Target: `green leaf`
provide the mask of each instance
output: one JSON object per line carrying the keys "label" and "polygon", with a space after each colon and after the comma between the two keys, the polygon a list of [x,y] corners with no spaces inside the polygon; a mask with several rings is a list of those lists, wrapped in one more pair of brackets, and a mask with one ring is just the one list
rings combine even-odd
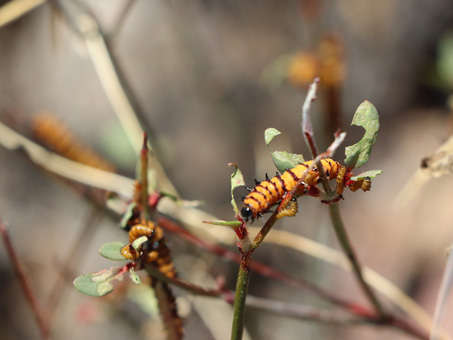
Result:
{"label": "green leaf", "polygon": [[124,261],[125,259],[121,254],[121,248],[124,247],[124,244],[120,242],[107,242],[109,243],[104,243],[99,249],[99,253],[104,257],[111,260],[118,261]]}
{"label": "green leaf", "polygon": [[302,155],[298,154],[289,153],[285,151],[272,151],[271,154],[273,162],[279,171],[282,173],[288,169],[291,169],[300,164],[304,162],[304,158]]}
{"label": "green leaf", "polygon": [[113,291],[113,287],[110,282],[113,280],[123,280],[123,275],[122,268],[112,268],[109,270],[104,270],[100,272],[96,273],[91,273],[80,276],[75,279],[73,283],[75,288],[82,293],[91,296],[96,297],[100,297],[108,294]]}
{"label": "green leaf", "polygon": [[127,209],[121,220],[120,224],[123,229],[125,229],[127,225],[127,223],[132,217],[134,213],[134,209],[136,208],[136,204],[137,203],[133,202],[132,203],[128,205]]}
{"label": "green leaf", "polygon": [[269,128],[265,130],[265,141],[267,148],[269,145],[275,137],[281,134],[282,133],[278,130],[274,128]]}
{"label": "green leaf", "polygon": [[242,223],[238,221],[232,221],[214,220],[203,221],[203,223],[209,224],[222,226],[226,226],[234,228],[241,226]]}
{"label": "green leaf", "polygon": [[234,198],[234,194],[233,192],[235,188],[246,185],[245,184],[244,177],[237,164],[233,163],[229,163],[228,166],[235,166],[235,170],[231,175],[231,199],[232,197],[231,203],[236,214],[239,214],[237,206]]}
{"label": "green leaf", "polygon": [[365,133],[362,139],[357,143],[346,148],[346,156],[345,163],[348,168],[357,168],[363,165],[368,161],[371,151],[372,146],[375,142],[377,138],[377,133],[379,129],[379,117],[376,108],[368,101],[364,101],[358,108],[353,118],[351,125],[355,125],[363,127],[365,129]]}
{"label": "green leaf", "polygon": [[130,268],[129,272],[129,276],[132,282],[138,285],[142,284],[142,283],[139,277],[135,271],[134,268]]}
{"label": "green leaf", "polygon": [[358,175],[352,176],[351,179],[355,181],[366,178],[374,178],[378,175],[379,175],[384,171],[380,170],[371,170],[362,173]]}
{"label": "green leaf", "polygon": [[304,157],[299,154],[295,154],[284,151],[272,151],[269,146],[269,145],[275,137],[281,134],[277,129],[273,128],[269,128],[265,130],[265,142],[271,154],[272,159],[274,164],[278,170],[282,173],[288,169],[293,168],[299,164],[304,162]]}

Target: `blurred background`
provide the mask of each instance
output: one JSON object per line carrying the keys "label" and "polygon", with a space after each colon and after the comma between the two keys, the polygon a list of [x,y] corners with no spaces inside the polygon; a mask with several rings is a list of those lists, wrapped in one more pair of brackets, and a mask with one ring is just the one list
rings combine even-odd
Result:
{"label": "blurred background", "polygon": [[[421,160],[434,152],[453,133],[453,115],[448,103],[453,83],[453,4],[448,0],[416,1],[332,1],[310,0],[248,2],[244,1],[128,1],[124,0],[46,1],[20,18],[0,27],[0,122],[44,145],[53,128],[41,134],[38,116],[57,117],[77,139],[87,145],[117,172],[131,178],[135,176],[136,156],[98,76],[85,36],[80,32],[82,13],[90,13],[98,22],[124,85],[152,138],[165,172],[183,199],[203,201],[204,210],[226,221],[235,218],[230,203],[230,162],[238,163],[248,184],[276,171],[264,143],[264,130],[271,126],[283,132],[270,147],[310,156],[301,135],[300,112],[309,84],[316,75],[321,77],[317,99],[312,106],[311,114],[320,150],[326,149],[338,128],[348,132],[346,146],[360,139],[364,129],[348,126],[356,109],[365,99],[373,102],[381,117],[381,131],[365,170],[382,169],[384,174],[373,180],[372,192],[346,192],[341,205],[344,222],[361,261],[389,279],[432,314],[445,264],[444,250],[453,242],[452,177],[431,180],[404,205],[397,203],[398,194],[420,166]],[[64,181],[33,164],[22,152],[13,152],[0,145],[0,215],[7,223],[17,251],[24,264],[40,304],[53,310],[52,327],[55,339],[105,338],[114,339],[160,339],[156,327],[156,312],[141,308],[143,291],[126,282],[119,283],[114,295],[99,299],[83,296],[72,287],[72,279],[81,274],[111,267],[113,263],[99,256],[97,250],[103,242],[127,240],[117,221],[99,212],[83,196],[87,189],[73,189]],[[251,339],[311,338],[334,339],[407,339],[411,337],[395,330],[370,326],[341,327],[291,319],[249,310],[245,320]],[[292,275],[313,282],[349,300],[367,304],[352,276],[333,266],[289,249],[265,244],[254,254],[254,258]],[[0,332],[2,339],[36,339],[40,335],[3,247],[0,247]],[[325,208],[317,199],[300,198],[298,216],[281,220],[275,228],[290,231],[339,249]],[[200,265],[213,276],[225,275],[228,287],[234,289],[237,267],[169,233],[168,237],[181,278],[190,278],[192,268]],[[254,295],[315,306],[325,306],[325,302],[305,292],[253,274],[249,292]],[[224,337],[214,336],[183,291],[176,291],[185,318],[187,339],[229,339],[231,318],[216,322]],[[344,155],[342,146],[333,158],[342,162]],[[56,281],[61,292],[52,300]],[[71,249],[80,246],[77,255],[71,258]],[[199,223],[202,228],[219,228]],[[445,326],[452,335],[452,323]],[[238,198],[246,193],[237,189]]]}

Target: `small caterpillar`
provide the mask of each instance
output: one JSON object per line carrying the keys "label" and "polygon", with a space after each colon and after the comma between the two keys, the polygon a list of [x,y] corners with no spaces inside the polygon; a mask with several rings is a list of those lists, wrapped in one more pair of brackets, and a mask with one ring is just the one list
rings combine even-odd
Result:
{"label": "small caterpillar", "polygon": [[354,192],[360,189],[361,189],[364,191],[369,191],[371,188],[371,180],[369,177],[365,177],[367,178],[360,179],[356,181],[351,185],[349,186],[350,190]]}
{"label": "small caterpillar", "polygon": [[[123,257],[132,260],[136,260],[143,254],[147,255],[145,256],[144,261],[151,264],[169,277],[175,277],[177,273],[170,255],[170,251],[164,237],[162,228],[150,221],[144,222],[138,223],[132,226],[129,232],[129,244],[125,245],[120,251]],[[133,247],[132,244],[135,240],[143,236],[147,236],[149,241],[142,245],[138,250]]]}
{"label": "small caterpillar", "polygon": [[[320,177],[318,169],[315,166],[311,171],[307,172],[302,182],[300,181],[305,172],[312,165],[313,159],[300,164],[293,168],[287,170],[281,175],[277,175],[270,179],[266,176],[266,180],[258,183],[243,200],[244,205],[241,211],[241,216],[246,222],[251,219],[252,221],[257,217],[268,211],[271,206],[282,200],[285,194],[294,190],[295,195],[311,194],[315,196],[317,191],[313,189],[320,182]],[[337,179],[337,195],[341,195],[345,186],[351,187],[353,191],[360,189],[365,191],[369,190],[371,183],[369,178],[364,180],[354,181],[349,180],[351,174],[349,170],[338,162],[328,158],[320,160],[328,180]],[[285,212],[282,216],[287,213],[291,214],[294,210],[294,206],[289,206],[289,211]]]}
{"label": "small caterpillar", "polygon": [[296,215],[298,211],[298,206],[297,201],[298,200],[292,199],[285,208],[281,209],[278,213],[277,212],[276,219],[279,219],[283,217],[291,217]]}

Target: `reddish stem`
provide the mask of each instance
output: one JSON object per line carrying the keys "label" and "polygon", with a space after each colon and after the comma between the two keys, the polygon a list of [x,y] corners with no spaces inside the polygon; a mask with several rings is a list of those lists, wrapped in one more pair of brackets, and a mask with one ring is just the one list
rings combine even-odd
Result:
{"label": "reddish stem", "polygon": [[25,270],[16,253],[13,245],[9,236],[5,225],[0,216],[0,233],[2,237],[5,247],[16,274],[19,280],[21,287],[30,306],[32,310],[39,327],[41,334],[42,338],[47,340],[51,339],[50,334],[50,329],[47,321],[44,316],[43,312],[39,305],[35,295],[34,294],[29,280],[25,273]]}

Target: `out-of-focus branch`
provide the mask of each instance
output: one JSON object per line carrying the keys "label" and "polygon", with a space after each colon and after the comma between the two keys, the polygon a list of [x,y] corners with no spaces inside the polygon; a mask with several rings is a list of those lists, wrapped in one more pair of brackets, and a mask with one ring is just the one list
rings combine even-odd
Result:
{"label": "out-of-focus branch", "polygon": [[115,42],[121,30],[122,29],[127,17],[131,10],[133,6],[137,1],[133,0],[125,0],[122,4],[121,8],[117,17],[114,21],[114,27],[106,34],[107,44],[110,48],[114,48]]}
{"label": "out-of-focus branch", "polygon": [[51,172],[77,182],[83,183],[87,185],[112,191],[119,193],[127,197],[131,196],[133,185],[133,180],[116,174],[79,163],[58,155],[49,151],[37,144],[19,134],[0,122],[0,144],[11,150],[15,150],[19,149],[24,150],[33,162],[45,169]]}
{"label": "out-of-focus branch", "polygon": [[431,331],[430,340],[436,340],[441,339],[441,335],[444,336],[446,334],[442,327],[442,322],[444,322],[445,317],[447,309],[447,306],[452,289],[453,285],[453,244],[449,249],[448,259],[446,265],[440,289],[439,290],[436,306],[434,317],[434,324]]}
{"label": "out-of-focus branch", "polygon": [[48,0],[12,0],[0,7],[0,27],[4,26],[18,19],[22,16],[26,14],[47,1]]}
{"label": "out-of-focus branch", "polygon": [[0,216],[0,233],[6,250],[12,265],[17,276],[27,301],[32,309],[34,315],[37,322],[43,339],[50,340],[50,329],[47,321],[42,310],[39,305],[35,295],[34,294],[30,283],[26,274],[23,266],[17,255],[13,245],[9,236],[5,225]]}
{"label": "out-of-focus branch", "polygon": [[[134,101],[131,95],[130,91],[126,91],[129,87],[124,78],[119,76],[119,68],[114,59],[102,31],[95,17],[84,4],[76,0],[71,1],[72,7],[71,11],[67,8],[66,4],[52,1],[52,4],[56,6],[65,17],[65,21],[71,29],[76,30],[76,32],[83,40],[100,82],[111,105],[116,115],[125,131],[128,138],[137,154],[141,151],[142,132],[147,130],[150,143],[150,152],[156,154],[153,149],[155,146],[155,137],[148,129],[144,127],[144,122],[140,121],[138,113],[133,104]],[[155,156],[151,163],[159,179],[159,185],[161,190],[177,195],[177,191],[166,174],[160,163]]]}

